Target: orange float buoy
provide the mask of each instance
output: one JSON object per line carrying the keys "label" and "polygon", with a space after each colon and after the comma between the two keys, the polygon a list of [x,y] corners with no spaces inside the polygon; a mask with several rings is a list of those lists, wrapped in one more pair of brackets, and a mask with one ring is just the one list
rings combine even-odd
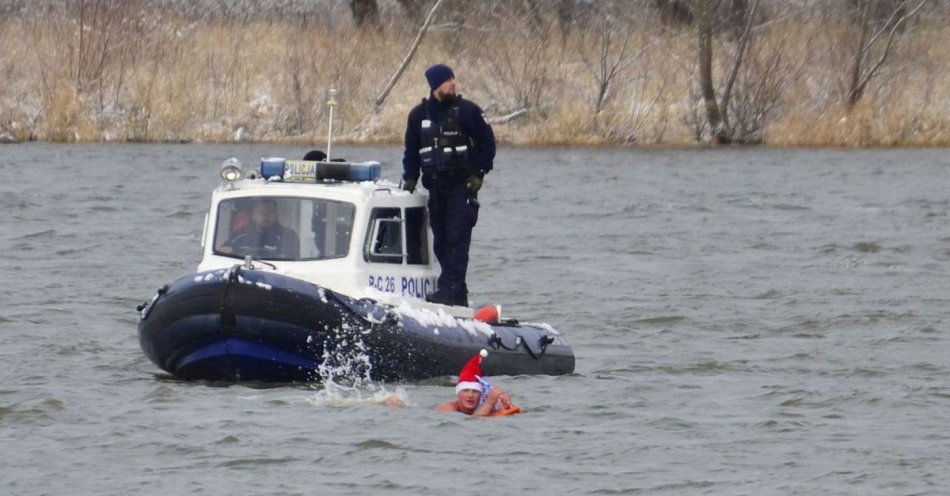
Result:
{"label": "orange float buoy", "polygon": [[476,320],[488,323],[492,323],[499,322],[501,318],[501,305],[490,305],[481,308],[474,313],[473,319]]}
{"label": "orange float buoy", "polygon": [[520,407],[512,405],[512,407],[494,412],[489,415],[493,417],[496,416],[505,416],[517,414],[521,412]]}

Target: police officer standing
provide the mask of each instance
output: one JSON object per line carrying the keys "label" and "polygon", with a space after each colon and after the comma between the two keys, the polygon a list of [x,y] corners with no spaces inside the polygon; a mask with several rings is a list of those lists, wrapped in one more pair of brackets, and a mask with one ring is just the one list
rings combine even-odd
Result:
{"label": "police officer standing", "polygon": [[492,169],[495,152],[495,142],[493,132],[482,111],[476,104],[459,96],[456,91],[456,80],[452,69],[443,64],[436,64],[426,70],[425,75],[431,91],[430,97],[415,107],[409,114],[405,138],[403,189],[413,192],[421,173],[422,183],[429,191],[428,207],[434,242],[434,250],[442,270],[439,278],[436,292],[427,296],[427,301],[451,305],[468,306],[468,293],[465,281],[472,230],[477,221],[479,206],[477,194],[482,185],[484,175]]}

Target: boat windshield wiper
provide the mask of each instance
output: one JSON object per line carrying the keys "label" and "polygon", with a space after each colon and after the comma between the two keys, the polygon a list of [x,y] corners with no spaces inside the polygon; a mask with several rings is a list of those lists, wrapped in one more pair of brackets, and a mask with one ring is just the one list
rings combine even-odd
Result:
{"label": "boat windshield wiper", "polygon": [[[255,262],[251,255],[246,255],[244,259],[244,263],[243,267],[246,269],[255,269],[253,262]],[[256,260],[256,262],[270,267],[272,270],[277,270],[277,266],[271,263],[261,260]]]}

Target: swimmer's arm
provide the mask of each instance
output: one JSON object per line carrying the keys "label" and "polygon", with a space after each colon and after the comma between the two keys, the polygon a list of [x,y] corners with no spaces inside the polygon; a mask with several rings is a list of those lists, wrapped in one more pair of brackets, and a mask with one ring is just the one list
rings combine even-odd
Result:
{"label": "swimmer's arm", "polygon": [[473,412],[472,416],[488,416],[492,414],[494,405],[500,400],[504,408],[510,408],[511,404],[510,397],[507,392],[497,387],[493,387],[489,392],[485,402]]}

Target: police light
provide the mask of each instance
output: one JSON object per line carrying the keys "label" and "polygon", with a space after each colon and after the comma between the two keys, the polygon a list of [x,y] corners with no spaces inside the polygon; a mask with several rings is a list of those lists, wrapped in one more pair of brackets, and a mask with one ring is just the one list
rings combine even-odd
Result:
{"label": "police light", "polygon": [[260,172],[261,176],[266,180],[283,180],[285,173],[285,165],[286,161],[284,158],[274,157],[261,159]]}
{"label": "police light", "polygon": [[349,179],[355,181],[375,181],[379,179],[381,171],[381,166],[379,162],[363,162],[350,164],[349,173]]}
{"label": "police light", "polygon": [[241,163],[237,158],[232,157],[226,160],[222,165],[220,171],[220,176],[224,181],[231,182],[239,180],[242,176]]}
{"label": "police light", "polygon": [[366,162],[356,163],[329,161],[286,160],[282,163],[283,181],[297,183],[331,182],[340,181],[375,181],[379,179],[382,168],[378,162]]}

